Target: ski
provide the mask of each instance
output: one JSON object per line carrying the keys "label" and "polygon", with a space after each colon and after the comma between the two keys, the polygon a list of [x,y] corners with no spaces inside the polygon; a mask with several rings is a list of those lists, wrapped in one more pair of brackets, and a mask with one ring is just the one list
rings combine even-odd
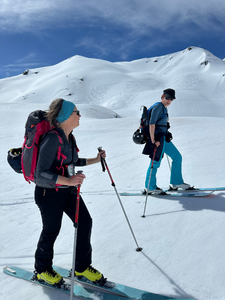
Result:
{"label": "ski", "polygon": [[225,187],[221,187],[207,188],[194,188],[194,187],[191,189],[184,190],[180,189],[176,189],[178,190],[172,189],[166,189],[163,191],[170,192],[188,192],[193,191],[197,192],[201,191],[199,192],[210,191],[224,191],[225,189]]}
{"label": "ski", "polygon": [[[116,284],[107,280],[106,281],[103,285],[96,284],[90,281],[84,277],[76,277],[75,275],[74,280],[74,281],[79,283],[84,287],[90,287],[98,290],[99,289],[111,294],[127,297],[127,295],[124,295],[123,292],[122,292],[116,288]],[[56,266],[53,266],[53,269],[57,272],[64,278],[71,280],[71,270],[70,270]]]}
{"label": "ski", "polygon": [[[79,283],[82,287],[91,287],[91,288],[103,291],[105,293],[112,294],[119,299],[125,300],[128,299],[152,300],[170,300],[177,299],[175,300],[180,300],[182,299],[173,298],[157,294],[156,294],[141,290],[130,287],[120,284],[108,281],[106,281],[106,285],[100,286],[94,283],[83,277],[81,278],[76,277],[74,278],[75,284]],[[72,280],[71,279],[71,271],[67,269],[56,266],[53,266],[53,269],[59,273],[63,278]],[[186,299],[189,300],[195,300],[193,299]]]}
{"label": "ski", "polygon": [[[164,192],[173,194],[178,193],[182,194],[186,193],[199,192],[209,192],[220,191],[224,191],[225,189],[225,187],[204,188],[194,188],[193,186],[193,189],[186,190],[178,189],[177,190],[163,189]],[[108,191],[100,191],[84,192],[82,193],[90,195],[94,194],[101,195],[113,195],[113,193],[111,193],[111,191],[106,190]],[[136,190],[131,190],[133,191],[119,193],[123,196],[128,196],[127,194],[135,194],[134,196],[136,196],[136,194],[140,194],[140,191]],[[207,193],[206,197],[208,195]]]}
{"label": "ski", "polygon": [[[163,194],[149,194],[149,196],[158,197],[168,197],[166,196],[173,197],[205,197],[210,195],[215,191],[201,191],[203,192],[197,191],[192,190],[188,192],[187,191],[185,192],[170,192],[164,191]],[[145,196],[146,198],[146,194],[142,194],[141,192],[123,192],[119,194],[122,196]]]}
{"label": "ski", "polygon": [[[180,189],[174,189],[170,188],[168,189],[164,188],[163,191],[166,192],[176,193],[174,192],[182,193],[186,193],[194,191],[195,192],[200,192],[198,191],[202,192],[207,191],[205,192],[212,191],[224,191],[225,189],[225,187],[220,187],[204,188],[199,188],[191,187],[191,188],[186,190]],[[135,193],[139,193],[139,190],[133,190],[129,192]]]}
{"label": "ski", "polygon": [[[70,290],[71,286],[70,284],[70,280],[64,279],[63,280],[61,287],[55,285],[51,285],[43,281],[38,281],[34,279],[34,273],[14,266],[11,266],[3,268],[4,273],[8,275],[12,276],[16,278],[25,280],[28,282],[44,287],[57,291],[59,291],[70,295]],[[124,300],[124,296],[122,296],[106,293],[102,290],[98,289],[99,290],[93,289],[92,290],[91,286],[87,287],[84,287],[77,282],[77,285],[74,285],[73,294],[73,296],[77,298],[75,299],[88,300]],[[137,300],[141,298],[136,298],[132,297],[127,297],[128,300]],[[164,298],[155,298],[160,300]],[[165,298],[166,299],[172,299],[170,298]]]}

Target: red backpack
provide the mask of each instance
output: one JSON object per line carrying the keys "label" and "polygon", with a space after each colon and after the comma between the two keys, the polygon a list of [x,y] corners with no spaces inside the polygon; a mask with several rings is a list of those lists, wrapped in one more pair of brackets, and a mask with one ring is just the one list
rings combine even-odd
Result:
{"label": "red backpack", "polygon": [[50,124],[46,117],[46,112],[41,110],[37,110],[30,113],[28,117],[27,121],[25,125],[25,131],[24,142],[22,148],[15,148],[8,151],[8,155],[7,159],[10,165],[15,171],[19,173],[23,173],[25,180],[29,182],[35,181],[35,172],[37,164],[39,150],[39,146],[42,139],[43,135],[50,131],[54,131],[57,135],[59,140],[59,145],[57,155],[59,160],[61,158],[60,168],[62,168],[63,161],[67,157],[61,153],[61,145],[63,145],[63,140]]}

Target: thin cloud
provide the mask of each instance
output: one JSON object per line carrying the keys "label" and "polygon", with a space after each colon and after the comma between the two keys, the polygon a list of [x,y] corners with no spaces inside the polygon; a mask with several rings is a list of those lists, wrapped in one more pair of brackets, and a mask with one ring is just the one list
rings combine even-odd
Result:
{"label": "thin cloud", "polygon": [[111,51],[112,49],[107,44],[107,42],[101,41],[103,42],[96,43],[95,39],[92,37],[84,37],[80,39],[79,39],[74,46],[74,49],[77,49],[82,48],[90,50],[90,48],[93,55],[93,56],[97,56],[100,58],[106,57]]}
{"label": "thin cloud", "polygon": [[37,31],[44,30],[53,26],[57,28],[69,26],[79,26],[79,21],[86,21],[90,26],[94,26],[99,21],[103,21],[115,23],[121,26],[129,27],[131,29],[140,33],[144,33],[151,28],[160,30],[164,30],[169,26],[174,23],[184,24],[190,22],[195,22],[200,27],[204,29],[205,27],[217,30],[222,30],[225,25],[224,13],[225,8],[225,4],[224,0],[209,0],[201,1],[191,0],[187,1],[173,0],[113,0],[97,0],[99,1],[86,0],[82,2],[71,0],[54,0],[48,1],[42,0],[38,1],[30,0],[5,0],[0,5],[0,30],[17,32],[28,31]]}
{"label": "thin cloud", "polygon": [[6,76],[10,76],[10,74],[15,73],[19,74],[23,72],[27,69],[40,67],[44,65],[44,63],[39,60],[35,53],[30,53],[24,57],[22,57],[11,63],[3,66],[0,68],[2,69],[1,72],[6,74]]}
{"label": "thin cloud", "polygon": [[[0,4],[0,34],[3,33],[4,35],[28,32],[39,37],[43,40],[58,29],[72,29],[71,40],[74,44],[75,53],[110,60],[130,60],[130,57],[135,57],[134,50],[141,45],[143,52],[138,53],[149,53],[156,48],[164,48],[177,42],[184,42],[189,39],[199,39],[199,37],[216,36],[220,40],[224,38],[225,26],[225,19],[223,13],[225,10],[225,0],[209,0],[201,1],[191,0],[187,1],[173,0],[100,0],[96,1],[90,0],[85,0],[81,2],[70,0],[53,0],[49,1],[43,0],[2,0]],[[15,61],[4,67],[6,69],[20,68],[20,72],[24,69],[42,66],[45,64],[39,62],[38,57],[34,53],[30,53],[28,56]],[[70,47],[70,45],[65,43],[62,48]]]}
{"label": "thin cloud", "polygon": [[36,54],[32,52],[33,53],[30,53],[24,57],[18,59],[17,62],[18,64],[22,64],[27,62],[30,61],[37,60],[36,55]]}

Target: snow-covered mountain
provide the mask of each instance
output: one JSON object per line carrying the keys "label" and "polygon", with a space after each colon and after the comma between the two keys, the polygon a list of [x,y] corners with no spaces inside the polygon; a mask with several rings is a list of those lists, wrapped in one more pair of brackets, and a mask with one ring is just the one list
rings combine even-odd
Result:
{"label": "snow-covered mountain", "polygon": [[72,57],[54,66],[28,70],[23,74],[26,74],[0,80],[1,103],[45,103],[49,104],[54,98],[61,97],[70,100],[77,104],[99,105],[114,111],[122,116],[139,116],[139,106],[146,105],[159,101],[163,89],[170,87],[176,90],[176,96],[177,100],[175,105],[171,106],[170,113],[171,117],[176,116],[216,116],[225,117],[225,111],[223,107],[225,99],[225,61],[218,58],[205,49],[194,47],[189,47],[183,51],[159,57],[140,59],[135,61],[114,63],[97,59],[91,59],[79,56]]}
{"label": "snow-covered mountain", "polygon": [[[171,130],[174,137],[173,142],[183,155],[183,176],[185,181],[197,187],[225,186],[224,173],[225,164],[224,139],[225,117],[224,101],[225,97],[225,61],[217,58],[206,50],[195,47],[189,47],[183,51],[159,57],[142,59],[130,62],[113,63],[105,61],[75,56],[54,66],[30,70],[26,74],[0,80],[0,135],[1,139],[0,158],[0,266],[14,265],[33,271],[35,249],[42,227],[40,214],[33,198],[34,185],[26,183],[23,176],[13,172],[6,161],[7,151],[13,147],[21,147],[23,140],[25,122],[29,113],[37,109],[47,109],[53,98],[60,97],[74,101],[81,113],[80,126],[74,130],[81,157],[94,157],[97,153],[97,147],[101,146],[106,150],[108,166],[119,192],[143,189],[149,158],[141,154],[143,147],[132,142],[132,135],[139,125],[140,105],[149,106],[160,99],[163,89],[170,87],[176,90],[176,99],[169,107]],[[139,245],[144,248],[142,252],[135,252],[136,246],[107,173],[102,171],[100,163],[83,168],[86,178],[81,188],[82,195],[93,219],[92,245],[93,249],[93,266],[100,270],[110,280],[140,289],[181,299],[212,300],[225,300],[225,270],[224,266],[225,240],[224,230],[225,224],[225,192],[216,192],[207,198],[187,198],[149,197],[146,210],[146,218],[141,218],[144,207],[145,197],[120,197]],[[69,300],[68,296],[12,278],[0,271],[0,300],[10,300],[14,299],[31,300]],[[70,220],[64,215],[61,232],[55,244],[54,265],[71,268],[72,260],[74,229]],[[158,171],[157,182],[159,187],[168,187],[170,174],[168,162],[165,156]]]}

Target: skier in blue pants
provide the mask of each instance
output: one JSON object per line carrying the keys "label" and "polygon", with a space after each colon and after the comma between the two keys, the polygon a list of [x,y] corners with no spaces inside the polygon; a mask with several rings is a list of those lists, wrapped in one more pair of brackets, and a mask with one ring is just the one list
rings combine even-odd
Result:
{"label": "skier in blue pants", "polygon": [[[173,189],[189,189],[191,185],[184,183],[182,175],[182,156],[178,150],[171,141],[172,137],[171,133],[168,130],[168,112],[167,108],[175,98],[175,91],[172,89],[165,89],[161,98],[161,102],[156,103],[151,110],[149,118],[149,138],[147,142],[143,151],[143,154],[148,154],[151,158],[150,164],[147,173],[145,183],[145,189],[143,193],[159,194],[164,191],[158,187],[157,188],[156,174],[159,167],[164,154],[168,155],[172,160],[170,183]],[[156,148],[155,156],[153,153],[155,146]],[[154,161],[152,166],[153,155],[154,157]]]}

